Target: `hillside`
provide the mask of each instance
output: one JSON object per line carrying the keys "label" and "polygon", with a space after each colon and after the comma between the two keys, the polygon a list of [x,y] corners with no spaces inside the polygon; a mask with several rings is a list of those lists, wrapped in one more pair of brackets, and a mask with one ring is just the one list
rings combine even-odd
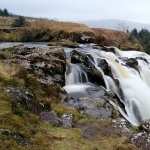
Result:
{"label": "hillside", "polygon": [[0,41],[29,42],[48,42],[64,40],[69,40],[75,42],[82,43],[91,42],[107,46],[116,46],[125,49],[134,49],[141,50],[142,48],[140,44],[136,40],[132,41],[129,38],[129,37],[128,33],[123,32],[119,31],[106,29],[98,28],[91,28],[83,24],[68,22],[57,21],[44,19],[26,18],[26,23],[24,27],[12,28],[11,26],[14,21],[17,17],[0,17]]}
{"label": "hillside", "polygon": [[109,20],[95,20],[85,21],[84,23],[89,26],[95,28],[103,28],[116,30],[120,31],[124,31],[128,30],[130,31],[134,29],[135,27],[138,31],[144,28],[145,29],[146,29],[150,30],[150,25],[148,24],[141,23],[137,22],[122,20],[119,20],[111,19]]}
{"label": "hillside", "polygon": [[130,40],[130,36],[129,33],[127,33],[120,31],[113,30],[100,28],[92,28],[95,33],[96,37],[96,42],[101,44],[103,45],[112,46],[112,45],[122,49],[130,50],[134,49],[138,50],[142,50],[143,49],[141,45],[136,39],[132,40]]}

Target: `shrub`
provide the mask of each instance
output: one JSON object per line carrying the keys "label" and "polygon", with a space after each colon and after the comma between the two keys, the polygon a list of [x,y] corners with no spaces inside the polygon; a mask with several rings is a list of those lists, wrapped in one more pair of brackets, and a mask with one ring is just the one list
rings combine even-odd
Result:
{"label": "shrub", "polygon": [[0,16],[7,16],[5,17],[10,16],[10,14],[7,9],[2,10],[1,8],[0,11]]}
{"label": "shrub", "polygon": [[12,25],[12,27],[23,27],[26,23],[26,21],[24,17],[20,16],[19,17],[15,19]]}
{"label": "shrub", "polygon": [[144,48],[144,51],[150,54],[150,31],[145,29],[143,29],[140,31],[139,32],[135,29],[134,28],[132,32],[131,30],[130,37],[133,39],[134,38],[138,40]]}

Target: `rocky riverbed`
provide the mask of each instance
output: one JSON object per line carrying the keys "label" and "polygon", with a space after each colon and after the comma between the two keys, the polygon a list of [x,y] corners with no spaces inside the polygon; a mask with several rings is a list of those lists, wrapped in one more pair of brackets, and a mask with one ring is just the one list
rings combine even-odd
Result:
{"label": "rocky riverbed", "polygon": [[[68,64],[64,50],[70,50],[70,49],[58,44],[49,44],[49,46],[45,43],[30,43],[5,44],[1,45],[0,43],[0,121],[0,149],[4,150],[9,149],[26,150],[30,149],[34,150],[75,150],[79,149],[84,150],[134,150],[139,149],[146,150],[150,150],[150,129],[148,120],[139,127],[134,127],[122,117],[117,109],[110,104],[110,99],[116,102],[116,97],[111,93],[109,93],[98,85],[94,88],[92,93],[85,93],[85,95],[75,94],[76,95],[67,94],[63,87],[65,86],[66,79],[65,78],[66,68]],[[91,66],[86,66],[90,64],[84,64],[86,58],[79,59],[79,54],[76,52],[73,56],[71,61],[76,62],[83,62],[85,68],[89,75],[91,81],[98,80],[102,85],[104,81],[100,77],[98,72]],[[103,64],[106,64],[102,62],[100,63],[104,66],[104,70],[109,73],[109,68]],[[72,49],[76,49],[77,45],[76,46]]]}

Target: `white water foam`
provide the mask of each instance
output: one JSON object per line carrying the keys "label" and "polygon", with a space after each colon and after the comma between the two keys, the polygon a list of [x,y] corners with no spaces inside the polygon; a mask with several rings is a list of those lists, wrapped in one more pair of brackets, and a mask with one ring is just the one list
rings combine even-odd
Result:
{"label": "white water foam", "polygon": [[[139,125],[140,122],[143,121],[150,119],[150,56],[147,54],[143,52],[131,51],[122,51],[116,48],[114,48],[114,52],[107,52],[103,50],[93,49],[91,47],[91,49],[85,52],[85,54],[91,55],[94,60],[94,64],[96,69],[98,69],[101,73],[104,79],[106,86],[106,90],[110,91],[117,95],[120,100],[124,105],[125,109],[125,112],[120,106],[116,105],[124,117],[130,121],[133,125]],[[83,91],[87,88],[90,86],[86,84],[83,84],[83,78],[84,76],[84,82],[88,82],[88,78],[86,74],[87,73],[83,71],[78,64],[70,64],[71,67],[70,72],[66,77],[66,85],[68,85],[64,87],[67,92],[79,91],[79,92]],[[112,75],[112,76],[105,74],[98,64],[98,59],[105,59],[111,69]],[[138,70],[126,64],[128,58],[134,58],[138,63]],[[115,83],[115,79],[119,80],[119,85]],[[119,89],[123,92],[121,94],[118,89]],[[85,49],[84,47],[84,52],[82,49],[82,53],[84,53]]]}

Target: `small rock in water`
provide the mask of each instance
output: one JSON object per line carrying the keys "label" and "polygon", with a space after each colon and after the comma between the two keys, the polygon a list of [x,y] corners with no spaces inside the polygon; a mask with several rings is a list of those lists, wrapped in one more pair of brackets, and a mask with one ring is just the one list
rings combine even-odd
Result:
{"label": "small rock in water", "polygon": [[126,64],[130,67],[137,69],[138,65],[138,61],[134,58],[131,58],[127,60]]}
{"label": "small rock in water", "polygon": [[72,128],[73,124],[73,115],[71,114],[65,114],[67,113],[63,114],[62,119],[62,126],[65,128]]}

